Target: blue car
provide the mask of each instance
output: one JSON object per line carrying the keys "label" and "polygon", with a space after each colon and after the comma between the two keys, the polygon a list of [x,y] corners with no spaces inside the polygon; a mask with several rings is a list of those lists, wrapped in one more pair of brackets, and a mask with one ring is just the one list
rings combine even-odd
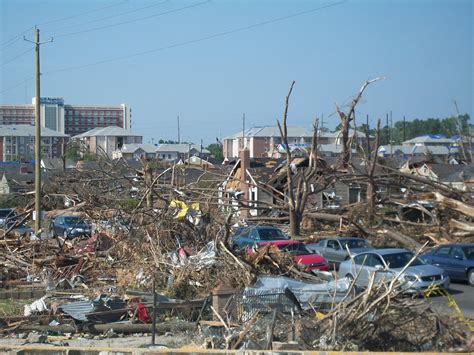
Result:
{"label": "blue car", "polygon": [[428,263],[442,268],[447,272],[451,279],[467,281],[472,286],[474,286],[474,244],[450,244],[439,246],[422,255],[421,258],[425,260]]}
{"label": "blue car", "polygon": [[57,217],[52,220],[49,227],[50,235],[53,237],[60,236],[65,239],[69,239],[80,236],[91,236],[91,225],[80,217],[78,216],[68,216],[63,215]]}
{"label": "blue car", "polygon": [[277,227],[265,225],[255,225],[253,226],[239,228],[232,238],[233,246],[234,250],[240,250],[252,247],[261,242],[271,241],[276,240],[287,240],[291,238],[287,235]]}

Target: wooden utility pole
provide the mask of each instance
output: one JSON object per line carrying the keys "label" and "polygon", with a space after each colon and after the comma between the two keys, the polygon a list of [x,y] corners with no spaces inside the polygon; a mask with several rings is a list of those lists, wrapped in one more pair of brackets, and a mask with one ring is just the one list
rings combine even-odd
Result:
{"label": "wooden utility pole", "polygon": [[179,115],[177,116],[177,120],[178,136],[178,145],[180,142],[180,122]]}
{"label": "wooden utility pole", "polygon": [[52,38],[48,41],[44,42],[40,42],[40,31],[37,27],[35,30],[35,42],[25,39],[24,40],[35,44],[35,84],[36,88],[35,109],[35,234],[41,233],[41,130],[40,107],[40,74],[41,76],[40,67],[40,45],[46,43],[53,42]]}
{"label": "wooden utility pole", "polygon": [[245,113],[243,113],[243,117],[242,118],[243,123],[242,140],[242,145],[241,149],[245,149]]}

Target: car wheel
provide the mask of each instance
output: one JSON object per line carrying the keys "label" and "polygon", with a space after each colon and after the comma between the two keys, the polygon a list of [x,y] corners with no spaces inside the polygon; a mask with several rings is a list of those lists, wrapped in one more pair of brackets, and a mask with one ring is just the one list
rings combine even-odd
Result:
{"label": "car wheel", "polygon": [[348,274],[344,277],[348,278],[351,283],[354,281],[354,277],[350,274]]}
{"label": "car wheel", "polygon": [[474,286],[474,269],[470,269],[468,272],[468,281],[469,285]]}

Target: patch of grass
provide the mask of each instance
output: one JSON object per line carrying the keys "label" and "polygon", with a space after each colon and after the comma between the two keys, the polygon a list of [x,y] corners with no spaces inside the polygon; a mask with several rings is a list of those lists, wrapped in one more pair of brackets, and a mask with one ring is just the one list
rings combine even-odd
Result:
{"label": "patch of grass", "polygon": [[29,304],[35,301],[35,299],[2,299],[4,300],[0,300],[0,316],[4,316],[23,315],[24,309],[24,305]]}

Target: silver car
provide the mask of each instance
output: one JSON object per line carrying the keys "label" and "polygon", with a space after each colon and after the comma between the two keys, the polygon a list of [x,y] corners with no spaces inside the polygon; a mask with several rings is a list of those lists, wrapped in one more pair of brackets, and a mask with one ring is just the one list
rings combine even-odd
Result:
{"label": "silver car", "polygon": [[332,238],[327,238],[316,243],[306,244],[307,248],[314,252],[321,254],[332,264],[338,266],[342,262],[350,258],[350,255],[354,256],[359,253],[375,249],[365,240],[360,238],[348,237],[336,237]]}
{"label": "silver car", "polygon": [[[371,274],[375,272],[375,282],[386,281],[393,279],[409,262],[413,258],[414,254],[406,249],[379,249],[361,253],[354,257],[354,262],[350,260],[345,261],[340,264],[339,273],[339,277],[347,277],[353,279],[358,275],[356,282],[357,286],[367,287]],[[427,264],[417,256],[410,265],[400,276],[402,281],[404,281],[403,288],[404,292],[409,293],[419,293],[426,289],[432,285],[440,286],[446,289],[449,288],[450,281],[449,277],[445,271],[435,266]]]}

